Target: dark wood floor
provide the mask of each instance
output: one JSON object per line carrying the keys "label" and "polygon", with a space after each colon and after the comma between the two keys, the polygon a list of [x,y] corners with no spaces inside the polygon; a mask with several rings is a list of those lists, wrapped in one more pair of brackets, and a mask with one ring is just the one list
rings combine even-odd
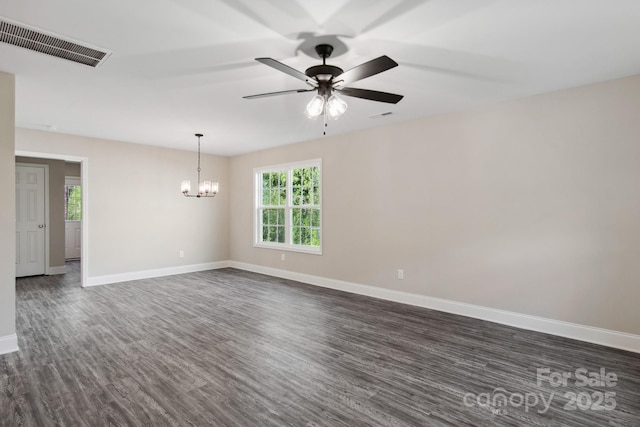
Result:
{"label": "dark wood floor", "polygon": [[[5,425],[87,425],[342,426],[447,426],[540,425],[567,426],[640,425],[640,355],[476,320],[320,288],[232,269],[227,269],[81,289],[77,263],[67,275],[19,279],[17,283],[17,321],[20,351],[0,357],[0,424]],[[547,382],[536,384],[537,368],[549,368],[551,372],[572,372],[581,367],[593,372],[603,368],[618,375],[618,383],[612,387],[578,386],[572,377],[566,386],[553,387]],[[613,392],[614,410],[590,410],[603,392]],[[570,391],[581,397],[582,409],[565,410]],[[533,395],[552,402],[545,413],[543,403],[526,409],[520,398],[533,402]],[[502,392],[508,400],[506,405],[486,406],[483,396],[492,398]]]}

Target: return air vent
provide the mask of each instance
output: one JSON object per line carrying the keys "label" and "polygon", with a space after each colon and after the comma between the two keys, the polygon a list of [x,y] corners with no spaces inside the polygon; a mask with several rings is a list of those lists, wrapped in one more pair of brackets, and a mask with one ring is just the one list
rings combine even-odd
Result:
{"label": "return air vent", "polygon": [[83,44],[68,39],[64,39],[54,34],[48,34],[38,29],[32,28],[25,25],[10,21],[0,17],[0,41],[6,43],[59,58],[93,67],[100,65],[112,54],[102,49]]}

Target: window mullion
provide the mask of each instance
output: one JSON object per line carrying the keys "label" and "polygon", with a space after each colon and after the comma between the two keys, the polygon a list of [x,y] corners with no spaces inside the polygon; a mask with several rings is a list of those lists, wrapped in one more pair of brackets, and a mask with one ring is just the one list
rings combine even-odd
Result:
{"label": "window mullion", "polygon": [[285,244],[291,245],[291,212],[292,182],[292,169],[288,167],[287,171],[286,190],[285,225]]}
{"label": "window mullion", "polygon": [[262,214],[263,202],[262,204],[263,196],[263,179],[262,174],[254,176],[255,184],[257,190],[255,196],[254,194],[256,207],[255,214],[255,218],[254,222],[256,226],[255,237],[255,242],[263,242],[263,233]]}

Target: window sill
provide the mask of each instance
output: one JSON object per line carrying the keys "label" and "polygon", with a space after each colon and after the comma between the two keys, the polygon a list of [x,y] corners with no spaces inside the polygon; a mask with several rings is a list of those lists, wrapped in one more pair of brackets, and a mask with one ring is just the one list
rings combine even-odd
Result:
{"label": "window sill", "polygon": [[266,249],[270,249],[279,251],[283,251],[303,253],[315,255],[322,255],[322,247],[305,247],[293,245],[285,244],[272,244],[258,243],[254,243],[254,248]]}

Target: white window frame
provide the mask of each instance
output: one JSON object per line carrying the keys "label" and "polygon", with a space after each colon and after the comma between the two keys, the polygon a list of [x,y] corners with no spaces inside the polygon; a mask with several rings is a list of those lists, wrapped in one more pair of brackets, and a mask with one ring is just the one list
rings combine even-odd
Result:
{"label": "white window frame", "polygon": [[[254,168],[254,220],[253,224],[254,232],[254,247],[261,248],[305,253],[318,255],[322,255],[323,237],[323,230],[324,226],[322,205],[325,200],[322,193],[323,189],[322,159],[314,159],[310,160]],[[307,167],[317,167],[319,172],[319,187],[320,204],[311,206],[309,208],[319,209],[320,223],[319,231],[320,239],[320,246],[306,246],[293,244],[291,241],[291,226],[292,208],[296,208],[292,202],[292,170]],[[261,242],[262,236],[260,226],[261,219],[260,210],[265,207],[262,204],[262,174],[268,172],[276,172],[279,171],[286,171],[287,175],[287,183],[286,192],[287,198],[284,206],[285,212],[285,243],[267,242]]]}

